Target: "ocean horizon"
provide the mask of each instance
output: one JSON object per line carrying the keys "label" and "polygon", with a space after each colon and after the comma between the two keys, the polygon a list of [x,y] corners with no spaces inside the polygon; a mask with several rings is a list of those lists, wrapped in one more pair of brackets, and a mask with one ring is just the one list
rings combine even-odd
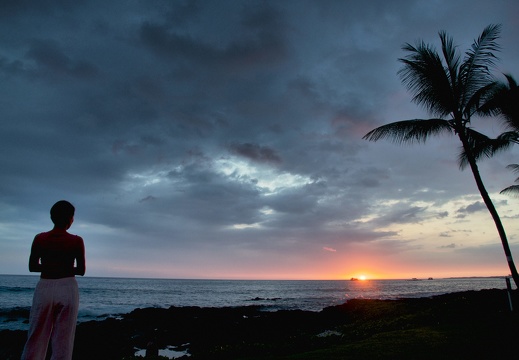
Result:
{"label": "ocean horizon", "polygon": [[[353,298],[374,299],[392,299],[426,297],[455,292],[489,289],[506,289],[506,276],[474,277],[458,277],[426,279],[373,279],[353,281],[349,280],[247,280],[201,279],[132,278],[118,277],[88,277],[77,277],[80,291],[80,307],[78,321],[102,320],[109,317],[116,317],[138,308],[154,307],[159,308],[195,306],[200,307],[220,307],[259,306],[263,311],[294,310],[320,311],[324,308],[342,304]],[[35,286],[39,279],[38,275],[0,275],[0,330],[26,330],[28,326],[28,316]]]}

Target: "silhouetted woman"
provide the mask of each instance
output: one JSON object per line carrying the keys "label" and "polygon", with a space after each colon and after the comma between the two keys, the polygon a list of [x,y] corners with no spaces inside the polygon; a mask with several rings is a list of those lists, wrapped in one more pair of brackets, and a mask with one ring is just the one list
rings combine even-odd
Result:
{"label": "silhouetted woman", "polygon": [[54,228],[50,231],[36,235],[33,241],[29,261],[29,271],[34,272],[40,272],[41,276],[34,293],[33,301],[30,313],[28,337],[22,356],[22,360],[44,360],[50,341],[52,352],[51,360],[71,360],[72,356],[79,303],[78,286],[74,275],[84,275],[86,268],[84,243],[82,238],[67,232],[74,220],[75,207],[67,201],[61,200],[52,206],[50,213]]}

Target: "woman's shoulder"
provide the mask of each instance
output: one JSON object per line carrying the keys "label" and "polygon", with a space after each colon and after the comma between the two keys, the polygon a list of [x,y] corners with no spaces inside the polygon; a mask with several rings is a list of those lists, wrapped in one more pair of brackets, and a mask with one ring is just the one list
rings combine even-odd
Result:
{"label": "woman's shoulder", "polygon": [[70,239],[74,241],[75,243],[80,244],[82,245],[84,242],[82,237],[78,235],[68,233],[68,236],[70,236]]}
{"label": "woman's shoulder", "polygon": [[79,239],[83,240],[81,236],[74,234],[72,234],[68,233],[68,235],[77,239]]}
{"label": "woman's shoulder", "polygon": [[42,232],[36,235],[34,239],[35,242],[41,242],[46,240],[47,239],[59,239],[59,241],[63,241],[79,243],[83,243],[83,239],[81,236],[69,233],[69,232],[61,230],[62,231],[50,230],[52,231]]}
{"label": "woman's shoulder", "polygon": [[48,232],[44,232],[38,233],[39,234],[35,235],[34,240],[36,241],[40,241],[46,239],[49,235],[50,231],[46,231]]}

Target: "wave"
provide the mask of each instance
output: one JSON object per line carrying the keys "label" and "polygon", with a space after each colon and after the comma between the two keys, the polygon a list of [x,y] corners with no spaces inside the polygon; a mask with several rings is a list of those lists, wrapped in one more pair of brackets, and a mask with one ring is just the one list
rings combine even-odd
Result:
{"label": "wave", "polygon": [[31,292],[31,294],[34,290],[34,287],[23,287],[17,286],[19,287],[4,286],[0,286],[0,293],[10,293],[8,292],[14,293],[27,292]]}
{"label": "wave", "polygon": [[0,317],[7,318],[20,318],[20,317],[29,319],[30,307],[14,307],[16,308],[12,308],[4,309],[0,308]]}
{"label": "wave", "polygon": [[245,301],[275,301],[282,300],[282,298],[278,297],[272,298],[268,298],[256,297]]}

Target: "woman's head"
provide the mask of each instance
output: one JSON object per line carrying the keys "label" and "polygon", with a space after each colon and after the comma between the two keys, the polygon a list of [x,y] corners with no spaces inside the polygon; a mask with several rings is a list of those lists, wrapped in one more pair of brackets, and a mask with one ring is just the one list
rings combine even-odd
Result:
{"label": "woman's head", "polygon": [[74,216],[75,210],[74,206],[70,202],[62,200],[55,203],[52,207],[50,211],[51,219],[56,227],[68,229],[69,225],[70,226]]}

